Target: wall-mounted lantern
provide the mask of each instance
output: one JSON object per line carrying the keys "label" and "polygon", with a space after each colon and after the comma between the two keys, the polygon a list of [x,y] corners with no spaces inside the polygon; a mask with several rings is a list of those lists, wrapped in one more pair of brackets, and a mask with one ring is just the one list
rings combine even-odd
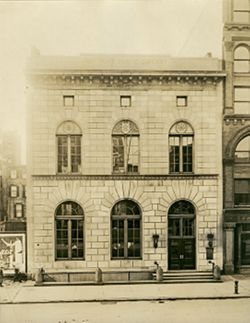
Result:
{"label": "wall-mounted lantern", "polygon": [[208,243],[208,247],[206,247],[206,256],[207,260],[212,260],[213,258],[213,253],[214,249],[213,245],[214,235],[213,233],[208,233],[207,236]]}
{"label": "wall-mounted lantern", "polygon": [[152,239],[153,237],[153,245],[155,249],[158,247],[159,235],[160,234],[153,234]]}

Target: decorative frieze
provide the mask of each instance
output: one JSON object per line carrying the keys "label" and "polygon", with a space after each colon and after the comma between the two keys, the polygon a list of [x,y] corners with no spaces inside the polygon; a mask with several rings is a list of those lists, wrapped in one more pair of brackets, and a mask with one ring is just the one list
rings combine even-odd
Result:
{"label": "decorative frieze", "polygon": [[75,74],[52,74],[48,73],[44,74],[31,74],[29,76],[30,83],[37,85],[46,85],[50,86],[57,85],[63,86],[68,85],[91,87],[127,87],[158,86],[184,85],[211,86],[215,86],[222,80],[225,75],[222,73],[201,73],[197,74],[185,73],[181,74],[181,73],[147,74],[130,74],[132,73],[124,74],[81,74],[83,73]]}
{"label": "decorative frieze", "polygon": [[75,175],[71,174],[57,174],[55,175],[32,175],[32,178],[36,180],[113,180],[111,181],[123,180],[127,181],[128,180],[142,180],[140,181],[147,180],[181,180],[185,179],[187,180],[202,179],[200,180],[207,179],[217,179],[218,175],[216,174],[204,174],[176,175],[134,175],[114,175],[116,174],[110,175],[83,175],[79,174]]}

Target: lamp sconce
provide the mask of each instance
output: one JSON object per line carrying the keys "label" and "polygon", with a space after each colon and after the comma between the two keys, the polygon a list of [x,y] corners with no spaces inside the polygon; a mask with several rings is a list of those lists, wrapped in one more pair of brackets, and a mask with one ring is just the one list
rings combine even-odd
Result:
{"label": "lamp sconce", "polygon": [[212,233],[208,233],[207,235],[208,245],[210,248],[213,247],[214,234]]}
{"label": "lamp sconce", "polygon": [[153,237],[153,245],[155,249],[158,247],[159,235],[160,234],[153,234],[152,239]]}

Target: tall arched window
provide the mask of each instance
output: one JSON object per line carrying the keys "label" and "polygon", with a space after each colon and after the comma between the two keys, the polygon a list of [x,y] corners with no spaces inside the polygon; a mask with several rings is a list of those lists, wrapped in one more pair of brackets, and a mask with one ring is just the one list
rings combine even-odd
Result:
{"label": "tall arched window", "polygon": [[193,172],[193,143],[194,133],[192,128],[187,122],[181,121],[176,123],[171,127],[169,135],[169,157],[170,173],[189,173]]}
{"label": "tall arched window", "polygon": [[234,204],[237,206],[249,207],[250,203],[250,134],[241,140],[238,144],[235,150],[234,181]]}
{"label": "tall arched window", "polygon": [[57,173],[77,173],[81,172],[81,138],[82,134],[81,130],[77,124],[71,121],[64,121],[59,127],[56,134],[57,138]]}
{"label": "tall arched window", "polygon": [[134,202],[130,200],[122,200],[114,205],[111,212],[111,219],[112,241],[111,243],[112,247],[111,254],[112,252],[112,259],[116,259],[141,258],[141,212],[139,206]]}
{"label": "tall arched window", "polygon": [[122,120],[116,124],[114,128],[112,133],[113,155],[113,173],[121,174],[138,173],[139,171],[139,132],[138,128],[132,121],[128,120]]}
{"label": "tall arched window", "polygon": [[250,135],[244,137],[238,144],[235,150],[235,162],[238,163],[250,163]]}
{"label": "tall arched window", "polygon": [[250,72],[249,68],[250,64],[250,53],[248,48],[244,46],[240,46],[236,48],[234,52],[234,72],[239,73],[248,73]]}
{"label": "tall arched window", "polygon": [[57,208],[55,212],[56,232],[55,244],[56,260],[84,259],[84,214],[83,210],[80,205],[71,201],[67,201],[60,204]]}

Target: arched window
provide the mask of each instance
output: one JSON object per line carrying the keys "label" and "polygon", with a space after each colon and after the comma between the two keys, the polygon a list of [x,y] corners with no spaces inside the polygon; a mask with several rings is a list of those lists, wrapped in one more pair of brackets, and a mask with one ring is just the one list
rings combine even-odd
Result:
{"label": "arched window", "polygon": [[169,157],[170,173],[189,173],[193,172],[193,141],[194,135],[192,127],[186,122],[181,121],[176,123],[171,127],[169,135]]}
{"label": "arched window", "polygon": [[239,142],[235,150],[235,162],[238,163],[250,163],[250,135],[248,135]]}
{"label": "arched window", "polygon": [[57,260],[68,259],[84,259],[84,214],[83,210],[80,205],[71,201],[67,201],[60,204],[57,208],[55,212],[56,232],[55,246],[56,258]]}
{"label": "arched window", "polygon": [[139,206],[134,202],[130,200],[122,200],[114,205],[111,212],[111,219],[112,241],[111,243],[112,247],[111,254],[112,252],[112,259],[116,259],[141,258],[141,212]]}
{"label": "arched window", "polygon": [[250,60],[250,56],[249,49],[244,46],[240,46],[236,48],[234,52],[234,72],[239,73],[249,73]]}
{"label": "arched window", "polygon": [[127,120],[124,120],[117,123],[114,128],[112,133],[113,155],[113,173],[121,174],[138,173],[139,171],[139,131],[137,126],[131,121]]}
{"label": "arched window", "polygon": [[[249,179],[250,171],[250,134],[241,140],[238,144],[235,150],[235,157],[234,155],[235,163],[235,170],[234,175],[235,173],[234,184],[234,204],[237,206],[249,207],[250,203],[250,177]],[[243,178],[238,176],[238,174],[245,174]]]}
{"label": "arched window", "polygon": [[81,173],[81,134],[82,136],[81,130],[77,124],[71,121],[64,121],[59,127],[56,134],[57,138],[57,172],[65,174],[66,173]]}

